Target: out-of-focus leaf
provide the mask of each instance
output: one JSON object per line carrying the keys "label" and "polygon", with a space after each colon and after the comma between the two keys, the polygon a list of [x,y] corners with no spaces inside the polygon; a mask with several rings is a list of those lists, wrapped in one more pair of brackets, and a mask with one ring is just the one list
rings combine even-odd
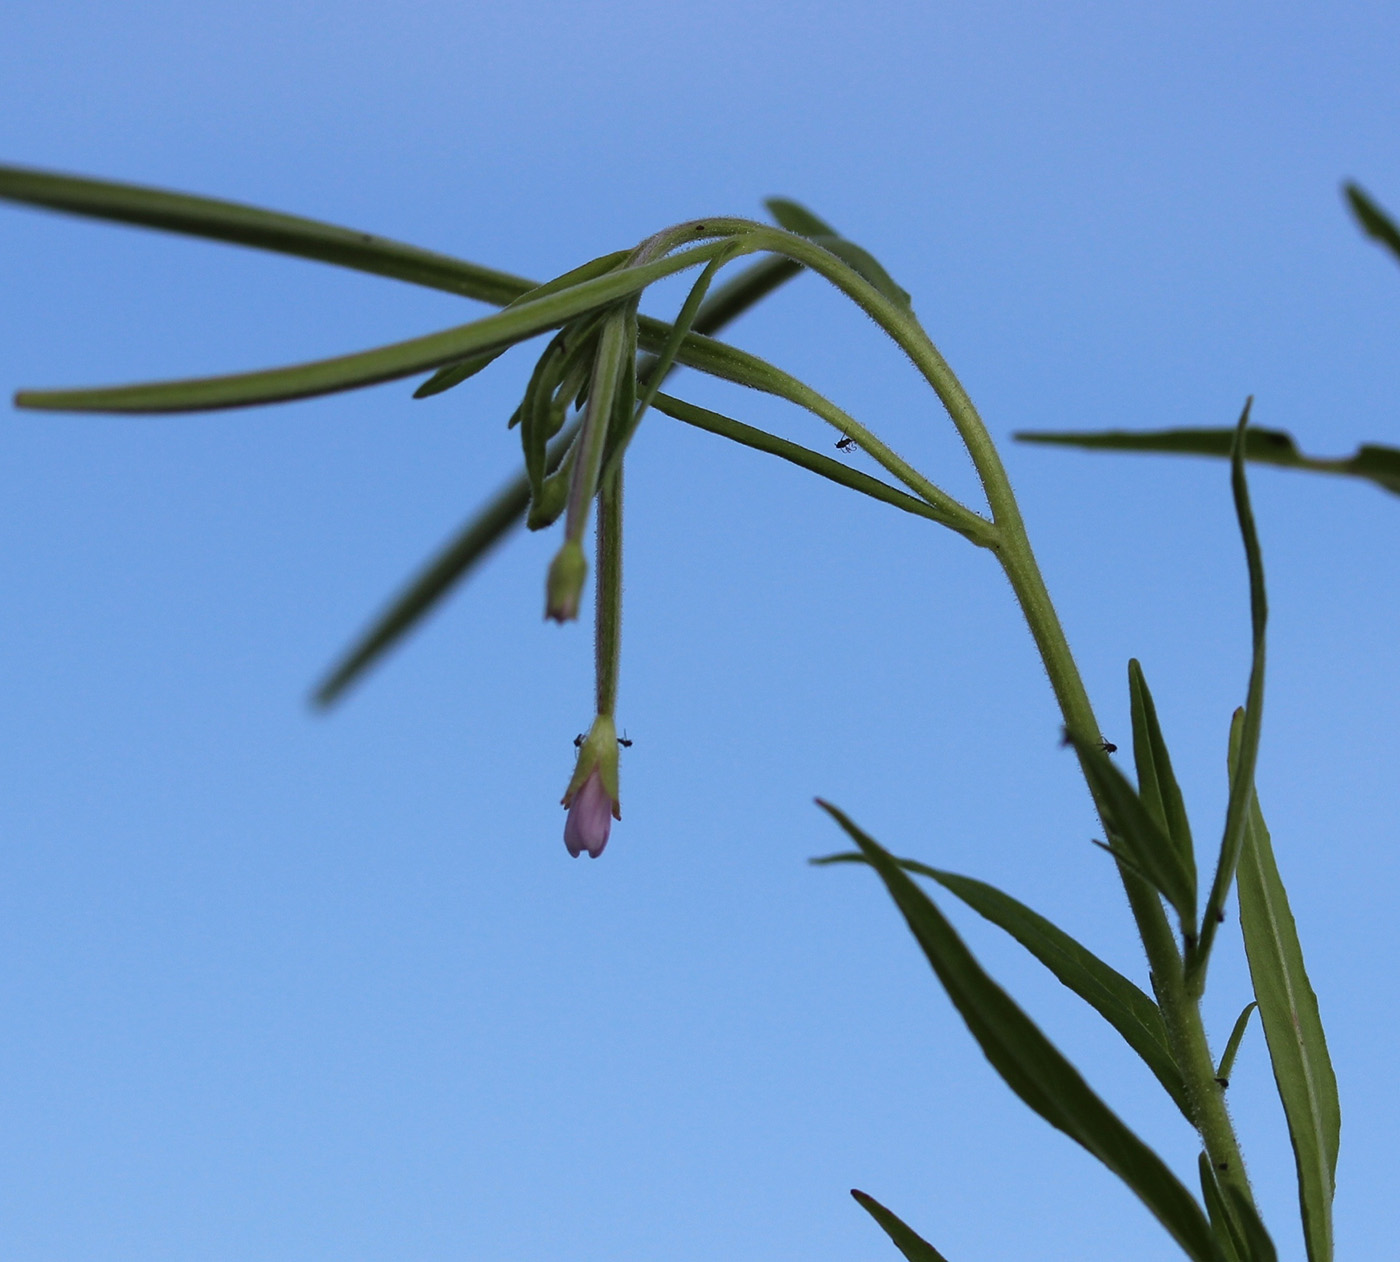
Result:
{"label": "out-of-focus leaf", "polygon": [[1131,658],[1129,665],[1130,705],[1139,796],[1149,813],[1166,832],[1176,849],[1194,884],[1197,877],[1193,843],[1183,798],[1172,768],[1169,752],[1158,721],[1154,703],[1139,662]]}
{"label": "out-of-focus leaf", "polygon": [[1239,854],[1244,841],[1249,808],[1254,790],[1254,778],[1262,721],[1266,651],[1267,600],[1261,552],[1255,527],[1244,468],[1243,451],[1252,400],[1247,400],[1238,422],[1231,466],[1231,486],[1247,562],[1250,594],[1252,642],[1252,661],[1243,721],[1240,727],[1240,755],[1232,771],[1226,819],[1214,878],[1206,904],[1199,945],[1196,951],[1188,950],[1186,964],[1188,988],[1197,996],[1203,993],[1206,970],[1216,932],[1224,917],[1224,906],[1235,875]]}
{"label": "out-of-focus leaf", "polygon": [[892,1212],[874,1198],[859,1190],[852,1189],[851,1194],[885,1232],[908,1262],[946,1262],[944,1256],[930,1244],[919,1236]]}
{"label": "out-of-focus leaf", "polygon": [[[1011,896],[984,882],[937,869],[910,859],[895,860],[906,871],[931,878],[964,901],[968,906],[1015,938],[1065,985],[1103,1016],[1153,1072],[1189,1122],[1192,1116],[1181,1075],[1169,1048],[1164,1022],[1157,1004],[1137,986],[1051,922]],[[848,853],[812,860],[816,863],[868,862],[862,854]]]}
{"label": "out-of-focus leaf", "polygon": [[65,175],[0,164],[0,198],[79,215],[222,241],[333,264],[502,305],[532,288],[528,280],[364,232],[230,202],[134,185]]}
{"label": "out-of-focus leaf", "polygon": [[1344,193],[1360,225],[1365,233],[1389,249],[1391,253],[1400,259],[1400,232],[1391,218],[1355,183],[1344,184]]}
{"label": "out-of-focus leaf", "polygon": [[[1340,1108],[1336,1082],[1315,994],[1309,981],[1293,916],[1256,795],[1251,793],[1245,838],[1238,874],[1240,919],[1248,963],[1278,1091],[1284,1110],[1295,1156],[1304,1233],[1310,1262],[1329,1262],[1333,1255],[1332,1208],[1340,1133]],[[1240,760],[1241,730],[1236,723],[1231,742],[1232,777]]]}
{"label": "out-of-focus leaf", "polygon": [[838,257],[889,300],[907,309],[912,304],[909,293],[896,284],[885,269],[868,251],[837,233],[831,226],[794,201],[782,198],[770,198],[764,202],[777,223],[786,230],[808,238]]}
{"label": "out-of-focus leaf", "polygon": [[[1280,430],[1252,428],[1246,437],[1245,458],[1253,462],[1286,468],[1346,475],[1365,479],[1395,494],[1400,494],[1400,449],[1369,444],[1361,446],[1354,456],[1339,458],[1306,457],[1298,449],[1292,436]],[[1177,429],[1160,431],[1091,431],[1053,432],[1021,431],[1012,436],[1019,441],[1104,450],[1229,457],[1234,434],[1232,429]]]}
{"label": "out-of-focus leaf", "polygon": [[1251,1001],[1243,1008],[1234,1025],[1216,1070],[1216,1079],[1223,1089],[1228,1086],[1233,1070],[1233,1066],[1247,1028],[1250,1016],[1257,1007],[1257,1001]]}
{"label": "out-of-focus leaf", "polygon": [[507,346],[560,326],[588,311],[631,297],[651,283],[684,268],[703,263],[728,245],[720,240],[648,264],[617,270],[455,328],[351,355],[264,371],[200,379],[92,389],[18,392],[17,406],[56,411],[143,413],[202,411],[318,396],[404,377],[487,350]]}
{"label": "out-of-focus leaf", "polygon": [[794,200],[780,197],[766,198],[764,204],[779,226],[790,232],[810,238],[823,237],[834,237],[839,235],[834,227]]}
{"label": "out-of-focus leaf", "polygon": [[1070,730],[1066,736],[1074,745],[1097,800],[1101,802],[1112,825],[1109,848],[1114,855],[1123,859],[1167,899],[1180,917],[1183,936],[1189,944],[1194,938],[1196,926],[1196,890],[1194,866],[1188,867],[1165,830],[1157,822],[1127,779],[1109,759],[1098,743]]}
{"label": "out-of-focus leaf", "polygon": [[850,836],[883,881],[954,1005],[1000,1076],[1034,1111],[1078,1142],[1126,1182],[1190,1257],[1201,1262],[1225,1262],[1223,1253],[1200,1206],[1160,1158],[1115,1115],[1016,1003],[985,973],[939,910],[890,855],[832,805],[820,803]]}
{"label": "out-of-focus leaf", "polygon": [[[482,508],[420,570],[388,604],[315,689],[312,702],[320,708],[333,704],[364,671],[428,613],[473,567],[481,562],[522,520],[529,501],[529,484],[522,474],[506,486]],[[575,424],[561,434],[551,448],[551,461],[561,458],[578,431]]]}

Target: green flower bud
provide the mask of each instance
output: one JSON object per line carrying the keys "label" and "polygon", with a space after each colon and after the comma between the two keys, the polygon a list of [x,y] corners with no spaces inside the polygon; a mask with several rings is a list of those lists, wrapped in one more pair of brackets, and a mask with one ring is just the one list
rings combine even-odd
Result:
{"label": "green flower bud", "polygon": [[547,580],[546,618],[561,622],[575,620],[578,615],[581,594],[588,570],[587,562],[581,545],[576,541],[566,541],[551,563]]}

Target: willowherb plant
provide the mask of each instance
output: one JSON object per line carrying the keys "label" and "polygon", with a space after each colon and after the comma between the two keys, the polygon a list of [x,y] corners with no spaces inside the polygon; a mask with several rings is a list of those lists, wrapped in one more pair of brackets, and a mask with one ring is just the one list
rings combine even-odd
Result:
{"label": "willowherb plant", "polygon": [[[329,706],[514,527],[562,527],[562,539],[545,581],[545,616],[574,620],[591,576],[596,600],[596,720],[578,740],[576,769],[564,793],[568,853],[600,856],[620,807],[615,709],[620,654],[623,470],[630,441],[651,409],[773,455],[954,532],[991,554],[1009,579],[1062,711],[1066,743],[1074,748],[1148,961],[1150,994],[1025,905],[985,883],[892,855],[834,806],[821,803],[858,849],[817,861],[866,863],[880,877],[946,991],[996,1071],[1027,1104],[1119,1175],[1195,1262],[1272,1262],[1276,1251],[1258,1213],[1224,1092],[1252,1010],[1258,1009],[1294,1149],[1304,1237],[1311,1262],[1332,1258],[1331,1212],[1340,1123],[1336,1086],[1316,1003],[1254,789],[1264,692],[1266,595],[1244,470],[1253,456],[1247,403],[1226,444],[1250,587],[1254,656],[1245,698],[1229,730],[1229,799],[1217,852],[1199,855],[1148,685],[1136,660],[1128,664],[1136,784],[1113,763],[1038,567],[999,454],[972,402],[913,313],[908,296],[870,255],[794,202],[769,201],[775,224],[715,217],[677,225],[542,284],[359,232],[225,202],[15,168],[0,168],[0,198],[301,256],[481,299],[499,312],[435,334],[328,360],[233,376],[82,390],[20,391],[18,406],[53,410],[128,413],[199,411],[310,397],[427,373],[416,398],[455,388],[515,344],[549,335],[510,423],[519,429],[524,467],[396,597],[316,690],[317,703]],[[812,388],[765,361],[710,336],[803,268],[823,276],[876,322],[912,362],[944,406],[980,478],[986,510],[964,505],[892,451],[880,437]],[[1106,1021],[1143,1060],[1200,1139],[1199,1200],[1118,1117],[1012,999],[987,975],[915,877],[935,883],[1008,932]],[[681,365],[796,403],[868,453],[889,480],[663,392],[660,386]],[[1200,1011],[1212,952],[1233,885],[1254,990],[1219,1057],[1209,1047]],[[695,268],[699,273],[672,324],[639,315],[639,298],[656,281]],[[908,1259],[939,1259],[938,1252],[874,1197],[853,1193]],[[747,256],[760,256],[721,285],[719,272]],[[592,574],[584,546],[593,523]]]}

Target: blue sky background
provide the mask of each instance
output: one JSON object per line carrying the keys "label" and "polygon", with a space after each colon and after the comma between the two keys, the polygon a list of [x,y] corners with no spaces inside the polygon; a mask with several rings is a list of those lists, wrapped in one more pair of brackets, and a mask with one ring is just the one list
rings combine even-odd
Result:
{"label": "blue sky background", "polygon": [[[435,620],[328,718],[304,705],[309,686],[386,595],[514,468],[519,448],[504,426],[531,364],[526,349],[451,394],[414,403],[408,383],[266,410],[158,420],[9,414],[0,425],[0,1255],[16,1259],[890,1259],[894,1251],[845,1193],[857,1185],[888,1203],[955,1261],[1180,1256],[1132,1194],[1012,1097],[983,1060],[869,873],[806,866],[842,841],[810,799],[830,797],[892,849],[1004,885],[1144,982],[1138,949],[1031,646],[995,565],[956,537],[656,415],[629,460],[622,821],[598,863],[566,857],[558,799],[591,709],[591,633],[539,620],[551,537],[516,537]],[[802,4],[83,3],[19,0],[0,12],[0,154],[5,160],[228,197],[378,232],[541,279],[689,216],[758,212],[764,195],[796,196],[877,254],[903,285],[1000,440],[1019,429],[1229,424],[1252,391],[1257,418],[1323,455],[1400,439],[1400,276],[1343,212],[1337,186],[1351,177],[1400,210],[1400,16],[1390,4]],[[1370,486],[1263,470],[1252,478],[1272,597],[1270,679],[1259,783],[1331,1038],[1345,1114],[1337,1203],[1338,1256],[1382,1257],[1400,1232],[1394,1054],[1400,794],[1393,551],[1400,501]],[[462,322],[484,307],[329,267],[15,209],[0,209],[0,387],[86,384],[229,371],[340,353]],[[1248,648],[1245,576],[1223,464],[1005,447],[1046,574],[1109,736],[1127,746],[1125,661],[1144,661],[1203,846],[1219,837],[1228,714],[1243,698]],[[864,319],[807,276],[734,328],[733,339],[813,381],[959,495],[975,485],[932,398]],[[1117,1038],[995,931],[949,907],[979,954],[1126,1119],[1194,1180],[1191,1135]],[[1301,1258],[1288,1142],[1257,1029],[1246,1040],[1230,1095],[1283,1258]],[[686,376],[678,392],[824,448],[835,436],[772,401]],[[1248,990],[1233,931],[1213,968],[1209,1023],[1221,1043]]]}

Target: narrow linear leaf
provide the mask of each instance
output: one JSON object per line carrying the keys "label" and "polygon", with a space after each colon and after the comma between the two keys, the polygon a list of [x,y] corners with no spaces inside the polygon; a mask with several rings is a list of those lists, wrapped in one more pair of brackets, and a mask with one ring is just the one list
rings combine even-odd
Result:
{"label": "narrow linear leaf", "polygon": [[1130,705],[1139,796],[1155,822],[1168,834],[1194,887],[1196,880],[1196,865],[1193,842],[1183,797],[1173,771],[1168,749],[1160,727],[1154,703],[1139,662],[1132,658],[1129,663]]}
{"label": "narrow linear leaf", "polygon": [[662,277],[706,261],[728,245],[723,241],[699,246],[656,262],[616,271],[454,328],[363,352],[271,370],[200,379],[78,390],[20,391],[14,400],[18,406],[46,410],[90,412],[145,413],[202,411],[319,396],[404,377],[486,350],[507,346],[560,326],[589,311],[630,297]]}
{"label": "narrow linear leaf", "polygon": [[[1341,1123],[1337,1085],[1314,990],[1308,978],[1295,923],[1256,794],[1251,794],[1244,845],[1239,867],[1240,920],[1249,968],[1276,1082],[1294,1150],[1305,1239],[1310,1262],[1329,1262],[1333,1255],[1332,1208]],[[1240,764],[1242,740],[1238,724],[1232,734],[1231,771]]]}
{"label": "narrow linear leaf", "polygon": [[1228,1086],[1233,1070],[1233,1065],[1238,1054],[1251,1015],[1258,1005],[1256,1001],[1250,1001],[1243,1009],[1236,1020],[1219,1063],[1216,1070],[1216,1080],[1223,1088]]}
{"label": "narrow linear leaf", "polygon": [[1158,825],[1132,785],[1110,760],[1098,743],[1070,730],[1066,736],[1074,746],[1097,799],[1103,804],[1113,827],[1111,853],[1127,860],[1135,871],[1163,895],[1176,911],[1181,921],[1183,936],[1189,944],[1196,935],[1196,890],[1194,866],[1188,867],[1163,828]]}
{"label": "narrow linear leaf", "polygon": [[[903,870],[935,880],[986,919],[1006,931],[1048,969],[1062,983],[1096,1010],[1142,1059],[1190,1122],[1191,1112],[1181,1075],[1169,1048],[1164,1024],[1158,1005],[1136,985],[1051,922],[1011,896],[984,882],[937,869],[910,859],[895,860]],[[862,854],[849,853],[812,860],[816,864],[868,862]]]}
{"label": "narrow linear leaf", "polygon": [[1224,917],[1224,906],[1235,875],[1240,849],[1244,841],[1250,802],[1254,792],[1254,778],[1262,721],[1266,655],[1267,598],[1261,553],[1251,507],[1243,459],[1244,441],[1253,398],[1247,399],[1236,428],[1236,441],[1231,463],[1231,486],[1246,558],[1249,581],[1252,641],[1252,661],[1243,721],[1240,727],[1240,755],[1231,772],[1230,791],[1218,862],[1206,905],[1199,946],[1195,952],[1189,951],[1186,966],[1188,985],[1197,996],[1203,993],[1206,970],[1217,929]]}
{"label": "narrow linear leaf", "polygon": [[47,209],[242,245],[345,267],[501,305],[513,300],[532,287],[528,280],[406,244],[330,224],[235,203],[136,185],[78,177],[0,164],[0,198]]}
{"label": "narrow linear leaf", "polygon": [[956,528],[943,513],[925,502],[835,459],[718,413],[659,392],[651,403],[656,410],[692,426],[733,440],[741,444],[779,457],[837,483],[914,514]]}
{"label": "narrow linear leaf", "polygon": [[1131,1188],[1191,1258],[1204,1262],[1224,1262],[1224,1255],[1201,1208],[1166,1165],[1108,1107],[1014,1001],[983,970],[939,910],[890,855],[832,805],[820,803],[855,842],[884,883],[953,1003],[998,1074],[1033,1110],[1086,1148]]}
{"label": "narrow linear leaf", "polygon": [[943,1255],[911,1229],[899,1218],[874,1198],[856,1189],[851,1189],[851,1195],[871,1216],[886,1233],[908,1262],[947,1262]]}
{"label": "narrow linear leaf", "polygon": [[[1351,476],[1370,481],[1391,493],[1400,494],[1400,449],[1369,444],[1361,446],[1354,456],[1337,458],[1310,457],[1300,453],[1291,434],[1279,430],[1251,428],[1246,438],[1245,457],[1250,462],[1291,469]],[[1235,433],[1230,428],[1212,429],[1201,428],[1154,431],[1077,431],[1055,432],[1024,431],[1013,434],[1016,441],[1090,449],[1219,457],[1229,458]]]}
{"label": "narrow linear leaf", "polygon": [[1400,260],[1400,232],[1392,219],[1356,183],[1347,183],[1344,187],[1344,193],[1363,231],[1374,240],[1385,246],[1396,258]]}

